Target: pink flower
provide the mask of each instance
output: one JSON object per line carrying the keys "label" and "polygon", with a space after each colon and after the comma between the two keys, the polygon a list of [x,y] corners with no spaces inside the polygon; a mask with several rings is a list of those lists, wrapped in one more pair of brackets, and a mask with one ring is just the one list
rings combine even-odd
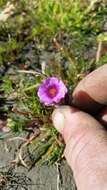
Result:
{"label": "pink flower", "polygon": [[67,89],[65,85],[62,81],[55,77],[49,77],[48,79],[44,80],[42,84],[40,86],[38,90],[38,93],[37,93],[40,99],[40,102],[43,103],[48,106],[49,105],[51,105],[59,103],[62,98],[64,98],[66,93],[67,93]]}

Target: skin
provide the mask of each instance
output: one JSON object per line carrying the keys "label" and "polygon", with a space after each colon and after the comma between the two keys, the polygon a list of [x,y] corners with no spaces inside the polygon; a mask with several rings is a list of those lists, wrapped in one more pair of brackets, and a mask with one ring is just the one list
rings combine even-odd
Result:
{"label": "skin", "polygon": [[62,135],[65,141],[66,145],[65,151],[64,153],[68,163],[73,170],[74,176],[78,190],[91,190],[89,189],[98,190],[107,190],[107,133],[105,127],[107,124],[107,106],[106,108],[107,102],[107,63],[105,65],[91,73],[79,83],[73,93],[73,107],[66,106],[62,106],[58,108],[53,112],[52,117],[54,125],[57,129]]}

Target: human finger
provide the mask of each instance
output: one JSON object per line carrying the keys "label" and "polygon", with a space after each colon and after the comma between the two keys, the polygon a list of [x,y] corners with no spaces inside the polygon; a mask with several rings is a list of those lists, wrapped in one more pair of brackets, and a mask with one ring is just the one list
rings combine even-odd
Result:
{"label": "human finger", "polygon": [[102,105],[107,105],[107,64],[104,65],[91,73],[88,75],[81,81],[80,82],[75,89],[73,93],[73,104],[79,108],[88,112],[95,112],[99,110],[104,106]]}
{"label": "human finger", "polygon": [[88,114],[81,111],[75,108],[66,106],[61,106],[63,107],[57,108],[53,113],[53,117],[52,115],[54,125],[62,135],[65,141],[66,145],[65,152],[65,156],[69,164],[73,170],[76,183],[79,190],[85,190],[87,186],[87,190],[94,189],[94,190],[107,189],[107,134],[105,130],[103,128],[98,121]]}

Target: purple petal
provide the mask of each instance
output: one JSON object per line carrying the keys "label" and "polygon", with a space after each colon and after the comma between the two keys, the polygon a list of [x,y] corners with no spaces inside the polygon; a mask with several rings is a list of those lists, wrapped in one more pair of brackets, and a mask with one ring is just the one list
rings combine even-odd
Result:
{"label": "purple petal", "polygon": [[[42,84],[40,86],[38,90],[37,96],[38,95],[40,99],[40,102],[44,103],[46,105],[51,105],[55,103],[59,103],[62,98],[64,98],[66,93],[67,93],[67,89],[65,85],[62,81],[55,77],[49,77],[48,79],[44,80]],[[57,90],[55,94],[51,94],[51,90],[52,88],[56,90]]]}

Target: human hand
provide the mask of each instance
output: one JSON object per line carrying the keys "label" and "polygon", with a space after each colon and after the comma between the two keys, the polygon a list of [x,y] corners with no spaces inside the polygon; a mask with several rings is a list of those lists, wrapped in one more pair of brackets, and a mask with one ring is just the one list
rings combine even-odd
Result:
{"label": "human hand", "polygon": [[[73,170],[74,176],[78,190],[91,190],[89,189],[98,190],[107,190],[107,133],[102,125],[95,117],[97,118],[106,125],[107,123],[107,113],[106,109],[107,101],[107,63],[105,65],[91,73],[85,78],[80,82],[74,91],[73,96],[73,104],[77,107],[62,106],[56,109],[53,113],[52,117],[54,125],[57,129],[62,135],[65,141],[66,145],[64,153],[67,160],[70,166]],[[100,112],[101,108],[104,110]]]}

